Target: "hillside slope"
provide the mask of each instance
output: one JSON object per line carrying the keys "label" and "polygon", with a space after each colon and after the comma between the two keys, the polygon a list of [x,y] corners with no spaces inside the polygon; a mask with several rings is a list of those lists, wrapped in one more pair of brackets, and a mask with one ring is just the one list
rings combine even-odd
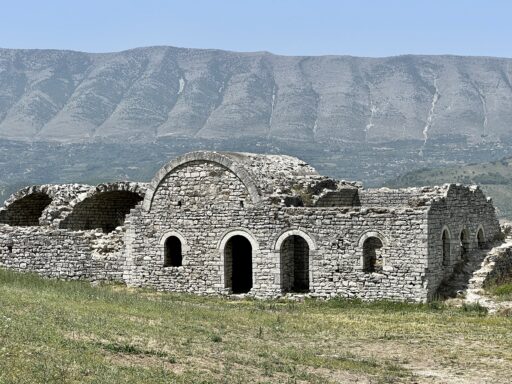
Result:
{"label": "hillside slope", "polygon": [[433,56],[403,56],[383,58],[364,58],[344,56],[300,57],[279,56],[264,52],[248,53],[166,47],[149,47],[114,53],[96,54],[69,51],[0,49],[0,137],[5,139],[72,142],[101,138],[121,140],[151,141],[158,137],[175,136],[216,139],[236,137],[281,138],[307,141],[336,140],[348,142],[373,142],[399,140],[427,140],[445,135],[462,135],[472,141],[497,141],[511,133],[512,121],[512,59],[481,57]]}

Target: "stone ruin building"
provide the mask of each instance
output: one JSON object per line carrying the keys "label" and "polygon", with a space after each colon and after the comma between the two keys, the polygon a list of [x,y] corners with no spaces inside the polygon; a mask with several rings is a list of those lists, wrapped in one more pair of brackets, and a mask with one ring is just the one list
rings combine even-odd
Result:
{"label": "stone ruin building", "polygon": [[74,184],[33,186],[22,189],[10,197],[0,211],[0,267],[58,278],[124,282],[130,286],[154,288],[160,290],[206,294],[245,294],[257,297],[277,297],[285,295],[306,294],[315,297],[337,297],[415,301],[427,301],[435,297],[442,283],[450,280],[469,255],[502,235],[492,202],[477,186],[446,185],[439,187],[396,189],[365,189],[358,183],[339,181],[320,175],[305,162],[290,156],[202,151],[190,153],[172,160],[159,171],[150,183],[118,182],[93,186]]}

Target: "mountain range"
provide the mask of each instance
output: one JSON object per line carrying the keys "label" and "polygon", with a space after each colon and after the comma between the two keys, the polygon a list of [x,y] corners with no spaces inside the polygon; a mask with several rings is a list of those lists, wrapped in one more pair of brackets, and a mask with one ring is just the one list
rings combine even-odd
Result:
{"label": "mountain range", "polygon": [[[248,53],[168,47],[148,47],[113,53],[88,53],[58,50],[0,49],[0,201],[23,185],[79,182],[92,184],[116,180],[149,181],[157,170],[170,159],[189,151],[203,149],[288,154],[302,158],[323,174],[342,179],[363,181],[365,186],[429,184],[443,182],[483,182],[486,192],[494,196],[502,217],[512,218],[512,209],[507,202],[512,194],[512,183],[503,183],[509,173],[503,171],[495,185],[496,172],[489,170],[503,158],[512,158],[512,58],[408,55],[383,58],[368,58],[345,56],[293,57],[261,52]],[[488,168],[465,167],[470,163],[489,163]]]}
{"label": "mountain range", "polygon": [[335,141],[348,143],[385,142],[400,140],[417,140],[424,143],[445,136],[460,136],[473,143],[496,142],[512,135],[512,59],[487,57],[431,56],[410,55],[382,58],[366,58],[346,56],[281,56],[263,52],[247,53],[157,46],[112,53],[88,53],[59,50],[34,50],[0,49],[0,138],[27,141],[52,141],[72,143],[102,140],[150,142],[163,137],[175,137],[211,139],[249,138],[297,140],[307,142]]}

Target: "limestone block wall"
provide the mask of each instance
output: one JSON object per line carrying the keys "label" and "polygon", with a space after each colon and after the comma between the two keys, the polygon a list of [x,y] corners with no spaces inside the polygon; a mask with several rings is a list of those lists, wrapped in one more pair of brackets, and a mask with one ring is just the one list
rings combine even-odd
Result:
{"label": "limestone block wall", "polygon": [[[105,280],[114,281],[122,281],[122,267],[124,263],[123,254],[121,247],[116,247],[111,244],[122,244],[123,233],[112,234],[107,241],[110,245],[104,250],[100,239],[105,237],[102,233],[91,231],[81,231],[75,232],[66,230],[35,227],[14,227],[6,225],[0,225],[0,266],[22,272],[32,272],[47,277],[75,280],[101,281]],[[112,236],[117,236],[117,240],[113,240]]]}
{"label": "limestone block wall", "polygon": [[[257,297],[276,297],[289,293],[306,293],[325,298],[338,296],[368,300],[382,299],[425,301],[433,297],[441,281],[451,275],[456,265],[461,262],[461,249],[470,250],[496,237],[501,232],[491,203],[479,189],[456,186],[411,188],[399,190],[381,189],[361,190],[356,183],[339,182],[319,175],[303,161],[285,156],[272,156],[236,153],[196,152],[173,160],[159,171],[151,184],[121,182],[96,186],[75,185],[27,187],[12,197],[0,211],[0,266],[38,273],[44,276],[95,281],[111,280],[125,282],[130,285],[173,291],[206,294],[248,293]],[[441,239],[444,230],[449,234],[449,245]],[[465,235],[464,248],[460,244],[461,232]],[[450,255],[447,262],[442,255],[448,251]]]}
{"label": "limestone block wall", "polygon": [[[476,186],[468,187],[457,185],[445,186],[446,190],[444,196],[437,199],[432,202],[428,212],[429,276],[429,295],[433,296],[442,280],[450,277],[456,265],[462,261],[463,245],[467,247],[468,253],[479,247],[477,236],[479,229],[483,231],[485,243],[493,242],[500,232],[499,224],[492,201],[486,198],[480,188]],[[443,249],[442,234],[445,229],[449,235],[450,243],[448,259],[443,262]],[[462,233],[467,239],[466,245],[462,244],[461,237]]]}
{"label": "limestone block wall", "polygon": [[[329,297],[338,296],[371,299],[385,298],[402,300],[419,301],[426,299],[426,281],[427,251],[425,211],[402,212],[359,212],[337,209],[316,210],[309,208],[275,208],[263,207],[247,209],[244,215],[236,215],[231,212],[212,210],[210,220],[200,216],[175,214],[173,219],[160,221],[147,213],[139,212],[131,217],[127,234],[127,264],[124,277],[128,284],[139,286],[150,286],[156,289],[202,293],[228,293],[225,280],[224,251],[229,236],[241,235],[250,239],[253,246],[253,295],[266,297],[281,295],[288,282],[282,281],[281,246],[286,253],[284,241],[288,236],[298,235],[305,239],[309,248],[309,290],[314,296]],[[371,236],[382,237],[384,265],[382,273],[367,273],[362,270],[362,257],[364,239]],[[178,234],[184,241],[183,267],[163,267],[163,240],[167,234]]]}
{"label": "limestone block wall", "polygon": [[401,206],[408,206],[413,199],[421,195],[421,194],[418,188],[398,189],[380,188],[378,189],[363,189],[359,191],[359,198],[361,206],[368,207],[378,207]]}
{"label": "limestone block wall", "polygon": [[[236,227],[252,219],[245,214],[253,204],[246,187],[235,175],[224,167],[213,162],[190,162],[176,169],[162,181],[155,193],[149,213],[142,209],[135,210],[127,221],[127,261],[124,278],[130,284],[140,286],[148,285],[160,289],[203,293],[226,292],[222,279],[224,268],[217,247],[226,229]],[[171,235],[177,235],[182,239],[183,267],[163,267],[164,247],[165,239]],[[253,249],[256,258],[259,250]]]}
{"label": "limestone block wall", "polygon": [[[344,297],[361,298],[366,300],[381,299],[392,299],[414,301],[426,300],[426,273],[427,257],[425,212],[421,210],[375,210],[371,209],[355,210],[334,208],[318,210],[295,208],[285,208],[284,213],[285,221],[289,221],[291,228],[297,228],[309,235],[315,245],[315,249],[310,249],[310,290],[316,295],[324,297],[340,296]],[[381,273],[369,273],[364,271],[362,263],[364,240],[373,237],[379,238],[382,242],[383,269]],[[269,245],[273,254],[277,256],[280,250],[272,241]],[[290,228],[281,228],[286,233]]]}
{"label": "limestone block wall", "polygon": [[[252,249],[252,295],[268,297],[281,295],[288,282],[282,282],[281,247],[288,236],[298,235],[305,239],[309,248],[309,288],[313,295],[324,297],[341,296],[368,299],[386,298],[415,301],[426,300],[427,229],[425,209],[369,209],[301,207],[285,207],[270,198],[254,204],[245,186],[231,171],[216,163],[195,161],[182,165],[165,177],[156,189],[149,211],[139,207],[127,219],[125,281],[133,286],[148,286],[162,290],[182,291],[206,294],[231,292],[226,274],[232,267],[226,266],[225,251],[232,236],[243,236],[250,241]],[[384,267],[382,273],[367,273],[362,270],[362,245],[365,239],[375,235],[383,240]],[[167,236],[177,236],[182,240],[183,266],[164,268],[164,243]]]}
{"label": "limestone block wall", "polygon": [[342,207],[359,206],[361,205],[357,188],[343,189],[337,191],[327,192],[319,198],[315,204],[316,207]]}

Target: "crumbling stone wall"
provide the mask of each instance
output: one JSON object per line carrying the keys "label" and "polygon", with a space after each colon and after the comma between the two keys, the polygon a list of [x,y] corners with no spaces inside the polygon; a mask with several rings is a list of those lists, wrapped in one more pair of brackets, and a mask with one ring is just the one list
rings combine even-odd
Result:
{"label": "crumbling stone wall", "polygon": [[[291,292],[326,298],[338,296],[368,300],[383,299],[422,301],[432,298],[441,279],[449,277],[457,262],[456,256],[443,263],[443,230],[449,230],[451,239],[450,254],[457,251],[456,238],[463,229],[468,236],[467,250],[478,245],[477,234],[480,229],[487,240],[496,237],[500,231],[492,203],[478,189],[459,186],[412,188],[401,190],[378,189],[362,190],[357,183],[341,182],[319,175],[303,161],[287,156],[205,152],[194,152],[175,159],[161,169],[150,184],[121,182],[96,186],[77,185],[27,187],[13,196],[0,211],[0,218],[6,218],[10,207],[23,206],[19,202],[29,195],[43,194],[51,199],[50,203],[27,211],[26,216],[39,226],[0,225],[0,266],[39,273],[44,276],[95,281],[112,280],[163,290],[208,294],[246,293],[258,297],[277,297]],[[181,249],[181,263],[166,262],[166,243],[173,238],[173,250]],[[364,256],[369,244],[374,244],[376,259],[373,268],[364,268]]]}
{"label": "crumbling stone wall", "polygon": [[379,207],[404,206],[414,206],[417,200],[420,201],[425,198],[421,188],[392,189],[386,188],[379,188],[377,189],[363,189],[359,191],[359,198],[361,206],[378,208]]}
{"label": "crumbling stone wall", "polygon": [[[42,229],[38,227],[15,227],[4,225],[0,227],[0,266],[23,272],[34,272],[46,277],[50,277],[73,280],[107,281],[122,281],[123,254],[121,246],[115,248],[114,244],[122,245],[122,238],[125,233],[117,233],[116,239],[112,234],[107,240],[102,233],[92,231],[86,232],[77,232],[55,229]],[[109,243],[108,249],[102,248],[101,239]]]}
{"label": "crumbling stone wall", "polygon": [[60,228],[75,230],[81,230],[100,229],[106,233],[113,231],[116,227],[123,226],[126,215],[143,199],[138,193],[126,191],[110,191],[98,193],[84,200],[76,205],[73,210],[65,219],[60,222]]}
{"label": "crumbling stone wall", "polygon": [[[428,241],[429,247],[428,268],[429,274],[428,279],[429,285],[428,290],[430,298],[434,296],[439,285],[444,279],[450,278],[456,266],[464,262],[463,257],[463,245],[461,241],[461,234],[465,233],[467,237],[467,253],[478,248],[478,231],[482,229],[485,243],[494,242],[501,232],[498,220],[495,214],[495,210],[491,200],[486,198],[480,188],[474,186],[469,188],[459,185],[447,185],[438,189],[444,193],[432,201],[428,213]],[[443,230],[449,234],[449,257],[443,261]]]}

